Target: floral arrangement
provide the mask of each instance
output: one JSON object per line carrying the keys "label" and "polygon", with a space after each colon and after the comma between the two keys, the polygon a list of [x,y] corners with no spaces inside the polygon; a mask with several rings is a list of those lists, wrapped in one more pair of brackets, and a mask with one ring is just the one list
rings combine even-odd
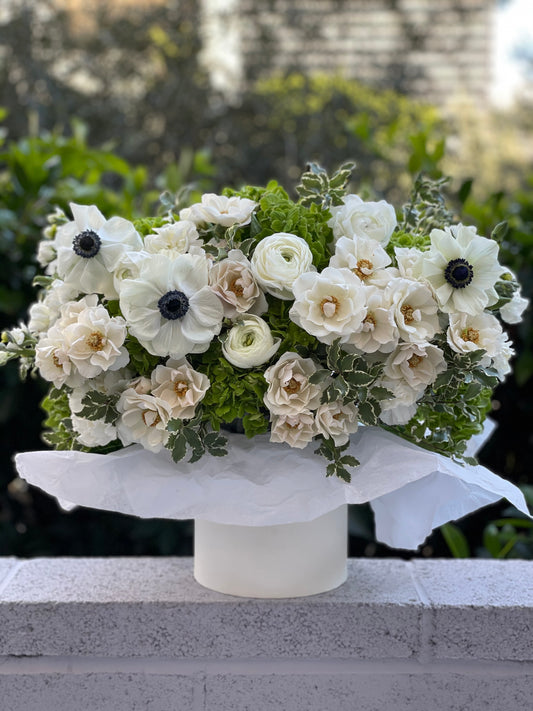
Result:
{"label": "floral arrangement", "polygon": [[507,375],[513,347],[500,322],[517,323],[527,303],[514,276],[498,262],[499,243],[506,227],[498,224],[490,238],[478,235],[475,228],[455,223],[441,196],[442,182],[419,178],[399,222],[394,207],[384,201],[374,202],[346,192],[353,165],[345,164],[332,177],[312,163],[299,184],[296,202],[274,180],[264,188],[225,189],[222,195],[204,194],[199,203],[180,209],[165,196],[164,215],[130,222],[120,217],[105,218],[95,206],[71,205],[72,220],[59,211],[52,215],[37,254],[45,273],[35,280],[41,289],[38,301],[29,308],[29,322],[2,334],[0,364],[19,357],[22,374],[37,373],[51,385],[43,406],[47,414],[45,440],[56,448],[108,452],[136,443],[155,453],[167,448],[175,461],[227,454],[223,429],[238,422],[247,438],[270,431],[270,441],[301,449],[315,442],[316,452],[327,459],[326,473],[348,480],[357,458],[346,454],[350,435],[361,425],[380,426],[430,450],[470,462],[464,454],[468,439],[482,429],[494,386]]}

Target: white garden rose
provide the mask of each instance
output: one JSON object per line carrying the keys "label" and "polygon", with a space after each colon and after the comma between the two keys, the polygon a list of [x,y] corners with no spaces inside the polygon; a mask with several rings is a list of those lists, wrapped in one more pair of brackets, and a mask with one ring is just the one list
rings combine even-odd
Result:
{"label": "white garden rose", "polygon": [[394,250],[398,266],[399,274],[402,278],[408,279],[416,281],[422,279],[422,274],[423,252],[415,248],[405,248],[395,247]]}
{"label": "white garden rose", "polygon": [[251,265],[253,273],[258,283],[265,291],[282,300],[292,300],[294,297],[292,288],[295,280],[303,273],[316,270],[312,263],[313,255],[306,241],[301,237],[288,233],[276,233],[262,239],[257,245],[251,259]]}
{"label": "white garden rose", "polygon": [[[125,366],[129,361],[129,353],[123,345],[127,334],[125,320],[121,317],[111,317],[104,306],[96,304],[96,295],[90,295],[77,302],[75,308],[63,307],[62,312],[66,315],[57,322],[57,327],[61,330],[69,359],[73,362],[79,373],[85,378],[92,378],[108,370],[117,370]],[[72,315],[77,312],[80,304],[85,307],[78,312],[75,321]]]}
{"label": "white garden rose", "polygon": [[296,415],[306,410],[313,410],[319,405],[323,387],[310,383],[309,379],[317,370],[316,366],[311,358],[304,358],[293,352],[285,352],[274,365],[265,370],[264,376],[269,385],[268,389],[264,396],[264,401],[270,412],[280,415]]}
{"label": "white garden rose", "polygon": [[240,249],[229,250],[228,257],[213,265],[209,273],[209,282],[212,289],[221,299],[225,318],[235,318],[239,314],[250,312],[256,315],[260,315],[266,311],[268,306],[264,293],[259,287],[254,277],[250,263]]}
{"label": "white garden rose", "polygon": [[447,313],[462,312],[472,315],[480,313],[488,306],[495,304],[499,300],[495,287],[496,282],[504,270],[498,262],[498,245],[496,241],[477,235],[475,228],[460,224],[443,230],[435,229],[430,233],[431,243],[430,249],[423,253],[422,276],[428,281],[434,292],[441,310]]}
{"label": "white garden rose", "polygon": [[35,349],[35,364],[38,369],[40,374],[43,379],[53,383],[56,388],[60,388],[65,385],[72,387],[79,385],[82,381],[82,377],[69,357],[66,345],[64,341],[61,329],[54,325],[39,339]]}
{"label": "white garden rose", "polygon": [[467,314],[450,314],[447,338],[448,343],[455,352],[466,353],[481,349],[491,356],[498,354],[502,333],[501,324],[495,316],[485,312],[474,316]]}
{"label": "white garden rose", "polygon": [[117,439],[117,433],[115,425],[105,422],[105,420],[91,420],[80,417],[72,412],[71,417],[72,426],[76,434],[76,439],[78,443],[86,447],[97,447],[104,446]]}
{"label": "white garden rose", "polygon": [[524,311],[526,310],[529,304],[529,300],[521,296],[521,290],[515,292],[510,302],[503,305],[500,309],[500,314],[503,321],[509,324],[519,324],[522,320]]}
{"label": "white garden rose", "polygon": [[209,223],[221,225],[225,227],[230,227],[234,225],[243,226],[249,224],[253,213],[257,205],[254,201],[236,196],[230,197],[209,193],[202,195],[201,202],[193,205],[180,211],[180,220],[189,220],[196,224]]}
{"label": "white garden rose", "polygon": [[422,342],[431,340],[440,329],[438,313],[438,306],[430,289],[423,283],[402,278],[398,278],[391,281],[386,289],[392,305],[395,320],[401,338],[408,342]]}
{"label": "white garden rose", "polygon": [[139,251],[128,251],[123,254],[117,263],[113,271],[113,275],[114,285],[118,295],[120,293],[121,284],[124,279],[135,279],[139,277],[142,263],[149,257],[149,253],[143,249]]}
{"label": "white garden rose", "polygon": [[364,283],[368,285],[379,279],[379,273],[391,263],[391,259],[380,243],[375,240],[366,238],[350,239],[342,236],[336,243],[335,252],[330,261],[329,266],[337,268],[348,268]]}
{"label": "white garden rose", "polygon": [[313,438],[317,434],[314,415],[309,411],[305,411],[295,415],[272,415],[271,426],[270,441],[276,443],[288,443],[292,448],[304,449]]}
{"label": "white garden rose", "polygon": [[323,435],[324,437],[333,439],[335,446],[341,446],[345,444],[349,441],[349,435],[356,432],[358,428],[358,410],[354,403],[343,404],[340,400],[336,402],[326,403],[321,404],[316,411],[315,416],[315,425],[318,433]]}
{"label": "white garden rose", "polygon": [[137,393],[132,387],[123,392],[117,404],[117,409],[120,413],[120,417],[117,423],[117,433],[124,446],[134,443],[138,443],[151,452],[157,453],[166,445],[170,433],[165,429],[171,416],[171,406],[163,400],[152,395]]}
{"label": "white garden rose", "polygon": [[333,231],[335,242],[343,236],[351,239],[366,238],[374,240],[380,243],[383,247],[387,245],[397,223],[395,212],[393,206],[383,200],[378,202],[365,202],[357,195],[352,194],[343,198],[343,205],[329,208],[332,216],[328,223]]}
{"label": "white garden rose", "polygon": [[397,345],[399,338],[399,331],[394,319],[390,296],[386,290],[373,286],[369,286],[365,288],[366,308],[366,314],[358,330],[349,336],[347,343],[364,353],[374,353],[378,351],[384,353],[391,352]]}
{"label": "white garden rose", "polygon": [[390,426],[401,425],[407,424],[416,413],[418,406],[417,401],[424,395],[425,387],[416,389],[410,386],[405,380],[382,378],[378,385],[384,387],[392,393],[394,397],[381,401],[381,410],[380,417],[381,421]]}
{"label": "white garden rose", "polygon": [[442,350],[436,346],[425,343],[400,343],[394,351],[390,354],[385,362],[383,373],[384,377],[390,380],[402,380],[415,390],[423,389],[434,382],[439,374],[445,371],[447,367]]}
{"label": "white garden rose", "polygon": [[163,254],[171,259],[188,252],[191,246],[200,246],[203,244],[199,237],[195,223],[189,220],[181,220],[174,223],[170,223],[158,228],[154,228],[154,234],[147,235],[144,240],[144,249],[148,252],[154,254]]}
{"label": "white garden rose", "polygon": [[516,354],[511,343],[506,334],[502,332],[498,346],[497,351],[493,356],[491,365],[497,372],[497,376],[502,382],[506,377],[511,371],[510,360]]}
{"label": "white garden rose", "polygon": [[197,404],[203,399],[210,385],[210,381],[206,375],[193,369],[185,359],[178,361],[169,358],[165,365],[158,365],[151,374],[152,388],[152,395],[164,401],[170,406],[171,418],[190,419],[194,417]]}
{"label": "white garden rose", "polygon": [[222,341],[222,350],[225,357],[231,364],[237,367],[247,369],[259,366],[267,362],[279,348],[281,342],[279,338],[274,339],[267,323],[259,317],[251,314],[246,314],[238,319]]}
{"label": "white garden rose", "polygon": [[124,252],[142,250],[142,240],[131,222],[119,217],[106,220],[96,207],[70,204],[74,220],[58,228],[54,242],[57,253],[57,273],[66,283],[73,284],[83,293],[99,293],[110,299],[118,298],[114,285],[113,273]]}
{"label": "white garden rose", "polygon": [[291,320],[310,334],[316,336],[321,342],[330,344],[339,337],[343,343],[349,341],[351,335],[359,330],[367,313],[365,288],[360,280],[350,270],[328,267],[320,273],[310,272],[301,275],[295,282],[293,286],[295,301],[289,313]]}
{"label": "white garden rose", "polygon": [[223,310],[219,299],[208,285],[208,261],[204,254],[183,254],[171,260],[160,254],[150,255],[141,263],[138,277],[123,280],[120,287],[120,306],[131,332],[150,354],[179,359],[190,353],[205,352],[214,336],[220,332],[223,316]]}

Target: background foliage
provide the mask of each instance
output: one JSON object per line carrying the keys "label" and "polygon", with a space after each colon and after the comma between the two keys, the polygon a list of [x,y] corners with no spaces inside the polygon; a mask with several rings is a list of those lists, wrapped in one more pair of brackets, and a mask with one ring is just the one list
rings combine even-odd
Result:
{"label": "background foliage", "polygon": [[[513,117],[478,112],[462,104],[450,115],[391,91],[377,91],[340,77],[273,76],[244,93],[239,103],[229,105],[211,90],[198,62],[197,3],[187,0],[115,17],[111,5],[92,18],[92,26],[73,28],[67,15],[51,11],[49,1],[25,3],[0,28],[0,75],[4,128],[0,157],[0,328],[22,319],[34,293],[30,286],[35,270],[34,252],[48,213],[73,201],[98,204],[105,216],[155,214],[159,192],[167,190],[185,200],[195,198],[184,187],[190,183],[196,191],[220,190],[223,185],[265,184],[273,177],[288,188],[294,187],[307,161],[316,160],[331,170],[348,158],[357,162],[352,189],[367,198],[387,199],[399,207],[419,170],[436,177],[452,175],[448,195],[452,209],[487,235],[500,220],[509,219],[511,228],[502,247],[502,260],[518,274],[528,296],[533,285],[533,177],[523,139],[533,131],[530,107],[517,110]],[[190,554],[193,528],[189,522],[141,521],[110,513],[79,510],[69,514],[59,512],[54,501],[18,481],[9,460],[13,452],[41,448],[39,402],[45,391],[36,380],[21,385],[14,365],[0,370],[0,555]],[[514,375],[495,392],[493,417],[499,428],[481,455],[489,468],[523,486],[531,499],[533,327],[531,311],[521,325],[510,329],[518,351]],[[524,519],[501,503],[435,533],[421,550],[420,555],[533,556],[533,532]],[[353,507],[350,520],[351,555],[399,555],[375,542],[370,507]]]}

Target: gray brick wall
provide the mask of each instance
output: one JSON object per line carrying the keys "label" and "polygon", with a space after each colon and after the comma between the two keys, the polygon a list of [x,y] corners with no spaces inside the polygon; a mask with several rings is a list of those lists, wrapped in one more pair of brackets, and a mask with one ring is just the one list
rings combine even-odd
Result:
{"label": "gray brick wall", "polygon": [[482,101],[488,97],[491,69],[492,22],[495,0],[263,0],[238,0],[238,10],[242,24],[242,53],[248,81],[266,75],[276,70],[298,69],[304,71],[340,72],[345,76],[380,86],[394,87],[407,93],[442,103],[451,95],[461,92]]}

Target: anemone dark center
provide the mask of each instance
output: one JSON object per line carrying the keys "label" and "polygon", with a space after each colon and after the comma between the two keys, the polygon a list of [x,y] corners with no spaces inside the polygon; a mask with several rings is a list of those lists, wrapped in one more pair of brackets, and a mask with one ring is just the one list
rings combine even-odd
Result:
{"label": "anemone dark center", "polygon": [[189,309],[189,301],[186,295],[182,292],[175,290],[168,292],[161,297],[158,302],[158,307],[162,316],[167,319],[174,320],[181,318],[186,314]]}
{"label": "anemone dark center", "polygon": [[84,258],[91,258],[97,255],[101,247],[101,240],[97,233],[92,230],[85,230],[76,236],[73,241],[73,249],[76,254]]}
{"label": "anemone dark center", "polygon": [[464,258],[459,258],[450,261],[447,266],[444,273],[446,281],[454,288],[463,288],[470,284],[474,276],[473,267]]}

